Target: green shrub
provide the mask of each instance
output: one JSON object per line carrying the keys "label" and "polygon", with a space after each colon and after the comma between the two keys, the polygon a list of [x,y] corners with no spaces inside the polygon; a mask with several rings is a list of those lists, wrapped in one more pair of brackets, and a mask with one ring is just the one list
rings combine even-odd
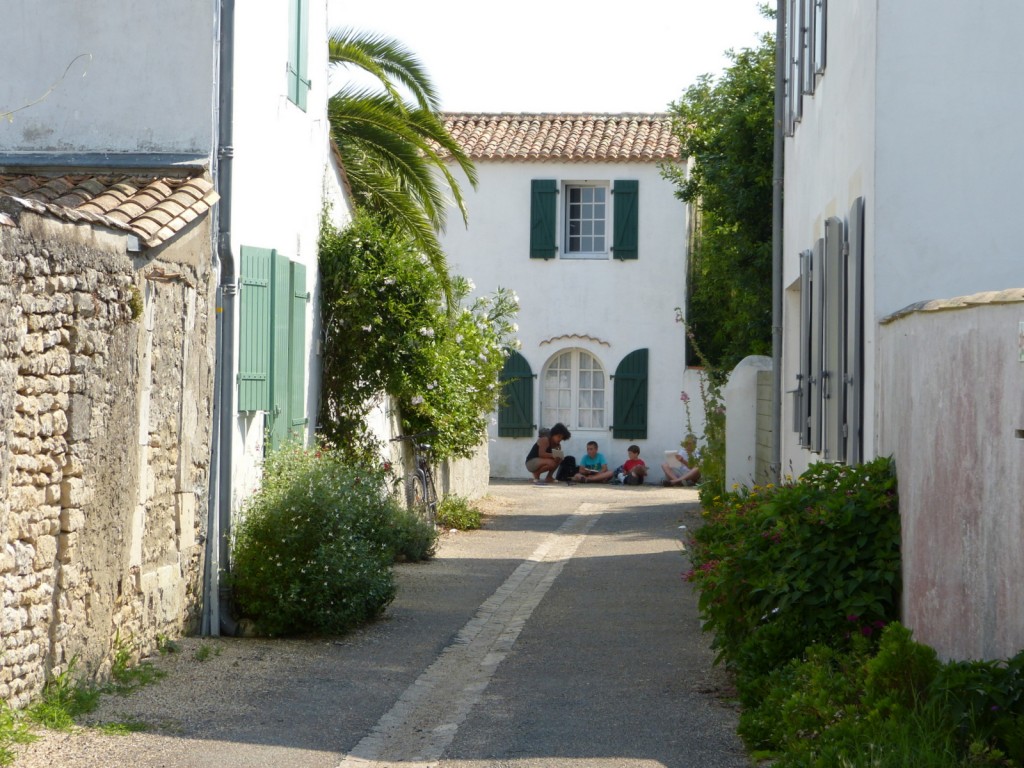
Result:
{"label": "green shrub", "polygon": [[463,530],[473,530],[481,527],[481,514],[478,508],[467,498],[455,495],[449,495],[444,498],[439,505],[436,514],[437,525],[443,528]]}
{"label": "green shrub", "polygon": [[704,508],[706,523],[694,532],[689,548],[693,568],[686,576],[700,590],[699,605],[705,628],[714,633],[713,647],[737,674],[741,692],[753,679],[800,655],[804,648],[814,643],[841,644],[854,635],[877,637],[880,629],[897,616],[900,588],[900,529],[894,477],[890,460],[881,458],[857,467],[829,464],[815,464],[795,483],[776,487],[772,485],[715,496]]}
{"label": "green shrub", "polygon": [[438,531],[418,514],[404,507],[396,506],[387,533],[390,547],[394,553],[395,559],[410,562],[417,562],[428,559],[435,553]]}
{"label": "green shrub", "polygon": [[391,565],[398,556],[416,559],[428,556],[433,546],[433,532],[414,524],[388,491],[383,470],[349,466],[339,452],[326,446],[310,449],[287,446],[266,456],[261,489],[246,503],[242,522],[236,527],[231,576],[239,612],[254,621],[259,631],[267,634],[340,633],[379,615],[395,596]]}

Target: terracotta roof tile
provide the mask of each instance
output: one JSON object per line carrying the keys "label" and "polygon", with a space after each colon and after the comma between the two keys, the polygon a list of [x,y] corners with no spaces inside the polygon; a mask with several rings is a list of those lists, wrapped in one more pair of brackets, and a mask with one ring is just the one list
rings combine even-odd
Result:
{"label": "terracotta roof tile", "polygon": [[27,209],[70,221],[85,221],[136,234],[144,246],[152,247],[170,239],[195,218],[206,213],[219,198],[210,181],[202,174],[185,177],[167,177],[70,173],[58,175],[0,173],[0,197],[9,198]]}
{"label": "terracotta roof tile", "polygon": [[648,162],[680,160],[680,144],[671,129],[672,119],[668,113],[632,114],[467,114],[445,113],[442,117],[447,130],[471,159],[512,162]]}

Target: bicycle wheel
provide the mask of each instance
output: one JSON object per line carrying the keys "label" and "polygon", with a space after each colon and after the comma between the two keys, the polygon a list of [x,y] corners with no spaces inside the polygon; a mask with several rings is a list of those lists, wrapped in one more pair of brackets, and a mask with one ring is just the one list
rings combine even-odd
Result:
{"label": "bicycle wheel", "polygon": [[418,469],[408,476],[407,497],[409,508],[414,511],[430,523],[434,525],[434,513],[436,506],[436,501],[431,502],[432,495],[430,491],[433,483],[428,484],[428,480],[423,470]]}

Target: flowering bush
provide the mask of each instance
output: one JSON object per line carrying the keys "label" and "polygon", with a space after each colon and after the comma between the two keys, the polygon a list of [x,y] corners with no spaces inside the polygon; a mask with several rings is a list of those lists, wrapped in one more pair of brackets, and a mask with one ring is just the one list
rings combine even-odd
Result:
{"label": "flowering bush", "polygon": [[391,567],[396,558],[417,559],[431,555],[436,536],[433,528],[399,506],[388,492],[385,472],[354,467],[343,460],[340,452],[325,446],[309,450],[289,445],[269,454],[264,462],[262,487],[245,505],[242,522],[234,530],[231,579],[240,615],[255,621],[260,632],[271,635],[343,632],[380,614],[395,595]]}
{"label": "flowering bush", "polygon": [[802,652],[805,647],[816,642],[841,642],[853,635],[871,636],[897,615],[900,587],[900,530],[895,480],[890,459],[881,458],[857,467],[821,463],[813,466],[795,483],[742,489],[712,498],[703,506],[706,523],[693,534],[689,549],[693,568],[686,576],[700,591],[699,604],[706,629],[715,633],[713,645],[736,672],[741,687]]}
{"label": "flowering bush", "polygon": [[437,275],[409,239],[361,212],[344,231],[336,231],[325,222],[321,230],[319,262],[322,276],[321,305],[324,326],[323,375],[320,421],[321,433],[353,454],[369,459],[377,451],[365,429],[365,417],[376,398],[385,393],[397,399],[406,431],[434,430],[432,441],[435,460],[470,455],[484,435],[487,417],[495,409],[500,392],[499,375],[509,349],[513,348],[518,299],[513,292],[498,288],[497,293],[468,302],[474,287],[466,278]]}

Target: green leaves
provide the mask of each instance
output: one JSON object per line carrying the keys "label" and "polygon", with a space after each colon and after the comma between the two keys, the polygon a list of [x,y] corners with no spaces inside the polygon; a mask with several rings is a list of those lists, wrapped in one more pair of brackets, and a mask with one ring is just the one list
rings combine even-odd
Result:
{"label": "green leaves", "polygon": [[899,555],[900,531],[891,461],[883,458],[858,467],[828,464],[815,464],[795,484],[754,488],[703,500],[707,522],[694,535],[690,550],[694,568],[687,577],[701,590],[700,605],[706,628],[715,633],[713,644],[740,675],[741,684],[797,656],[811,642],[841,642],[852,635],[871,635],[897,615],[899,592]]}
{"label": "green leaves", "polygon": [[774,96],[774,39],[766,35],[757,48],[731,53],[733,63],[717,82],[705,74],[670,107],[683,154],[693,160],[692,170],[664,166],[663,175],[678,186],[677,196],[700,208],[699,228],[690,264],[688,318],[707,357],[715,365],[729,370],[746,355],[769,353],[771,345],[771,265]]}
{"label": "green leaves", "polygon": [[[438,115],[439,101],[430,78],[415,56],[398,42],[382,36],[345,29],[333,30],[328,42],[330,62],[336,67],[356,66],[377,78],[383,90],[379,92],[345,85],[327,101],[332,137],[338,147],[356,206],[372,212],[413,240],[441,280],[446,280],[445,256],[436,236],[445,229],[449,193],[465,221],[466,211],[461,189],[446,160],[453,160],[472,187],[478,182],[475,167],[458,143],[450,137]],[[404,102],[398,88],[410,90],[415,103]]]}
{"label": "green leaves", "polygon": [[499,288],[494,294],[469,300],[473,285],[459,276],[448,282],[452,305],[444,303],[444,282],[428,268],[414,241],[401,231],[364,212],[340,233],[325,225],[321,235],[320,255],[322,315],[325,328],[320,426],[325,437],[368,459],[373,455],[372,444],[365,432],[364,418],[375,399],[385,393],[399,400],[404,426],[409,432],[435,431],[432,443],[436,459],[470,455],[485,434],[487,419],[498,403],[500,372],[517,330],[513,321],[518,310],[518,299],[513,292]]}

